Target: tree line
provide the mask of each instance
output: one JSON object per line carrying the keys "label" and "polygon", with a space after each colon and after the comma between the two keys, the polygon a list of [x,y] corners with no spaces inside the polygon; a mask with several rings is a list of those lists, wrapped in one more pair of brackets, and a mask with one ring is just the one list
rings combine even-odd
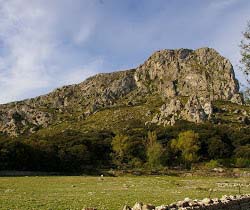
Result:
{"label": "tree line", "polygon": [[6,136],[0,136],[0,170],[54,171],[63,172],[82,172],[91,173],[98,169],[109,168],[127,169],[131,168],[152,169],[164,167],[172,167],[191,168],[193,164],[199,163],[203,163],[211,167],[222,165],[229,167],[250,167],[250,131],[246,128],[238,129],[225,126],[216,126],[212,124],[195,125],[191,123],[184,123],[182,122],[173,127],[156,127],[148,128],[144,127],[133,129],[132,128],[123,132],[116,133],[109,131],[91,131],[84,133],[74,130],[67,130],[61,133],[56,133],[49,136],[39,136],[35,134],[29,136],[25,136],[14,138],[10,138]]}

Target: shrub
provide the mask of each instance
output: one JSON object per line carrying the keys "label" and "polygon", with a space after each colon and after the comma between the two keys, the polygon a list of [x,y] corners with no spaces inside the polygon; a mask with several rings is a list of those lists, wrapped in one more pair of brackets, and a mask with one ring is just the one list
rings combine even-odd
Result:
{"label": "shrub", "polygon": [[241,168],[249,168],[250,166],[250,160],[249,159],[241,158],[236,158],[235,162],[235,166]]}
{"label": "shrub", "polygon": [[205,164],[205,167],[210,168],[210,169],[213,168],[219,167],[220,164],[219,163],[217,160],[211,160]]}

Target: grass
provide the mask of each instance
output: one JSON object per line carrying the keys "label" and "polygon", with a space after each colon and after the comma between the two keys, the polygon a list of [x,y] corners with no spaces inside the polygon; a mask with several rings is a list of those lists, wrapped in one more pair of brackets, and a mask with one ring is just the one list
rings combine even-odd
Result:
{"label": "grass", "polygon": [[132,205],[137,201],[141,201],[147,203],[151,203],[155,205],[167,204],[187,197],[192,198],[200,198],[208,197],[210,187],[217,191],[212,193],[212,198],[226,194],[237,194],[238,188],[230,186],[223,187],[216,184],[219,182],[242,183],[247,185],[241,189],[242,193],[249,193],[249,186],[250,178],[232,178],[210,177],[179,177],[169,176],[127,177],[104,177],[104,181],[97,177],[73,176],[64,176],[60,177],[54,176],[46,177],[4,177],[0,178],[0,209],[23,210],[27,210],[31,209],[42,210],[58,210],[81,209],[84,207],[95,207],[101,210],[105,209],[112,210],[121,210],[124,204]]}

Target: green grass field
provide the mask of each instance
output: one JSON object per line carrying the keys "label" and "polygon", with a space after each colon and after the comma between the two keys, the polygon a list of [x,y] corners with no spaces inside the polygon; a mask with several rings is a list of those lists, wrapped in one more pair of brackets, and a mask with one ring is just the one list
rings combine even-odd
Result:
{"label": "green grass field", "polygon": [[208,197],[210,188],[215,189],[211,197],[215,197],[227,194],[238,194],[238,188],[231,186],[222,187],[217,184],[218,182],[241,183],[244,185],[241,189],[241,193],[249,193],[250,189],[249,184],[250,178],[232,178],[210,177],[183,177],[165,176],[131,177],[106,177],[102,180],[97,177],[75,176],[65,176],[63,177],[52,176],[48,177],[0,177],[0,209],[23,210],[34,209],[38,210],[43,209],[63,210],[70,209],[81,209],[84,207],[95,207],[99,209],[114,210],[122,209],[124,204],[132,205],[137,201],[141,201],[147,203],[151,203],[155,205],[166,204],[182,199],[186,197],[193,198],[200,198]]}

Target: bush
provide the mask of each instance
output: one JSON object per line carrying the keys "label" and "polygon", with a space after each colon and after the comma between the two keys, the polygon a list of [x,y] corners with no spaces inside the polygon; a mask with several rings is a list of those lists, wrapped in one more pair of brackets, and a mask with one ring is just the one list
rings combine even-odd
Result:
{"label": "bush", "polygon": [[206,169],[207,168],[211,168],[209,169],[215,168],[220,166],[219,162],[216,160],[211,160],[205,164]]}
{"label": "bush", "polygon": [[235,162],[235,166],[241,168],[249,168],[250,166],[250,160],[249,159],[241,158],[236,158]]}
{"label": "bush", "polygon": [[229,146],[225,143],[223,142],[219,136],[215,136],[209,139],[208,150],[209,157],[212,158],[218,159],[219,158],[227,157],[227,156],[229,153]]}
{"label": "bush", "polygon": [[240,146],[236,148],[234,152],[235,152],[235,156],[239,158],[250,159],[250,145],[243,145],[245,146]]}

